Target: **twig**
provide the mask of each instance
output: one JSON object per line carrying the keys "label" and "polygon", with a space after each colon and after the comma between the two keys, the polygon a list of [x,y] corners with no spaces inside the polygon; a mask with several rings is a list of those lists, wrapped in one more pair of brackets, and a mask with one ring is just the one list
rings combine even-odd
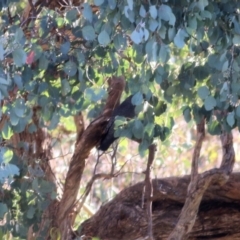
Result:
{"label": "twig", "polygon": [[191,169],[191,182],[196,182],[198,178],[198,161],[200,156],[201,146],[202,148],[202,143],[204,139],[205,135],[205,122],[203,118],[199,124],[197,124],[197,137],[196,146],[195,144],[193,155]]}
{"label": "twig", "polygon": [[156,146],[157,145],[153,144],[149,146],[149,152],[148,159],[147,168],[145,172],[145,185],[143,191],[143,196],[145,193],[146,197],[146,211],[148,219],[148,238],[149,240],[153,240],[152,221],[152,203],[153,189],[151,175],[151,167],[154,160],[156,150]]}

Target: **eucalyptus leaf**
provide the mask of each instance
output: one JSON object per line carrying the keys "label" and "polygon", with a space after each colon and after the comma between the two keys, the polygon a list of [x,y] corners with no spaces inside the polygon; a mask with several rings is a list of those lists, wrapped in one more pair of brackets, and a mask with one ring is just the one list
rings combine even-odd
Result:
{"label": "eucalyptus leaf", "polygon": [[205,99],[210,95],[210,91],[209,90],[206,86],[201,86],[203,87],[199,87],[197,92],[200,98],[204,100]]}
{"label": "eucalyptus leaf", "polygon": [[0,60],[1,62],[4,58],[4,55],[5,51],[3,46],[0,42]]}
{"label": "eucalyptus leaf", "polygon": [[20,67],[24,64],[26,63],[27,56],[26,52],[22,49],[19,48],[19,49],[14,50],[12,54],[13,56],[14,64],[15,62],[16,66]]}
{"label": "eucalyptus leaf", "polygon": [[155,5],[151,5],[153,6],[150,6],[149,10],[150,14],[153,19],[156,19],[158,14],[157,9]]}
{"label": "eucalyptus leaf", "polygon": [[[7,213],[8,209],[7,205],[4,203],[0,202],[0,219],[4,219],[4,215]],[[1,174],[1,171],[0,173]],[[0,176],[1,178],[1,175]]]}
{"label": "eucalyptus leaf", "polygon": [[186,122],[190,122],[192,118],[191,114],[191,110],[190,107],[186,107],[183,112],[184,118]]}
{"label": "eucalyptus leaf", "polygon": [[64,72],[71,77],[72,76],[74,76],[77,72],[77,67],[76,63],[72,61],[69,61],[65,63],[64,68]]}
{"label": "eucalyptus leaf", "polygon": [[99,6],[103,4],[104,2],[104,0],[94,0],[94,4],[97,6]]}
{"label": "eucalyptus leaf", "polygon": [[140,105],[140,103],[141,105],[143,101],[143,97],[142,93],[138,92],[135,94],[134,95],[131,100],[132,104],[136,106]]}
{"label": "eucalyptus leaf", "polygon": [[141,17],[145,18],[146,16],[146,11],[143,5],[141,5],[139,13]]}
{"label": "eucalyptus leaf", "polygon": [[[62,92],[61,90],[63,96],[66,96],[71,90],[70,84],[69,83],[67,79],[63,79],[61,83],[61,88]],[[47,102],[48,99],[49,98],[45,98]]]}
{"label": "eucalyptus leaf", "polygon": [[233,126],[235,122],[235,113],[234,112],[230,112],[229,114],[228,112],[227,119],[226,117],[227,122],[230,127],[234,127]]}
{"label": "eucalyptus leaf", "polygon": [[85,93],[84,91],[85,98],[89,99],[90,101],[97,102],[103,98],[105,96],[106,92],[104,89],[100,88],[86,88]]}
{"label": "eucalyptus leaf", "polygon": [[131,36],[130,36],[132,41],[136,44],[140,44],[142,42],[143,36],[143,32],[140,28],[138,32],[136,29],[132,32]]}
{"label": "eucalyptus leaf", "polygon": [[134,121],[134,124],[132,130],[134,138],[139,139],[141,139],[143,135],[144,126],[143,126],[142,122],[138,119]]}
{"label": "eucalyptus leaf", "polygon": [[93,41],[95,38],[96,37],[94,28],[92,26],[88,25],[84,27],[83,26],[82,32],[84,39],[88,41]]}
{"label": "eucalyptus leaf", "polygon": [[188,35],[184,29],[179,29],[177,33],[174,38],[174,44],[179,48],[183,48],[185,44],[185,40],[184,42],[185,39]]}
{"label": "eucalyptus leaf", "polygon": [[107,31],[103,30],[98,36],[98,41],[100,45],[107,46],[110,42],[111,41],[109,35]]}
{"label": "eucalyptus leaf", "polygon": [[215,108],[213,107],[215,107],[217,103],[215,98],[211,96],[207,96],[209,97],[205,98],[204,105],[206,110],[209,111],[213,109]]}
{"label": "eucalyptus leaf", "polygon": [[93,16],[92,10],[91,6],[87,3],[84,3],[83,6],[83,14],[84,18],[90,22],[92,22]]}
{"label": "eucalyptus leaf", "polygon": [[159,18],[169,22],[170,25],[174,26],[176,21],[176,18],[172,11],[172,10],[168,5],[162,4],[161,3],[161,7],[160,5],[158,16],[159,14]]}
{"label": "eucalyptus leaf", "polygon": [[114,10],[116,8],[117,4],[117,0],[108,0],[108,3],[111,10]]}

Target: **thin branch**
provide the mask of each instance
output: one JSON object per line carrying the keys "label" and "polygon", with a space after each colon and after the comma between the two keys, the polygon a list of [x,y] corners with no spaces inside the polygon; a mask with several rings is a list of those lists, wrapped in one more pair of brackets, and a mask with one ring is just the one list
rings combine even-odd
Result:
{"label": "thin branch", "polygon": [[[168,240],[178,240],[187,239],[194,225],[203,195],[210,185],[211,184],[216,184],[221,185],[225,184],[229,177],[233,169],[234,164],[235,160],[235,154],[233,146],[233,140],[232,133],[223,132],[220,137],[221,138],[223,154],[222,159],[221,165],[219,169],[211,169],[201,174],[196,178],[193,174],[197,170],[192,169],[191,181],[189,185],[188,190],[187,197],[183,208],[179,217],[179,221],[172,232],[168,238]],[[197,149],[201,146],[200,142],[198,141],[202,139],[198,137],[194,152],[198,153]],[[198,125],[198,131],[205,129]],[[196,168],[196,161],[192,166]],[[193,178],[195,181],[191,182]]]}
{"label": "thin branch", "polygon": [[152,221],[152,203],[153,189],[151,175],[151,167],[155,157],[156,147],[156,146],[157,145],[153,144],[149,146],[149,153],[148,157],[147,168],[145,172],[145,185],[143,191],[143,195],[146,195],[146,210],[148,221],[148,239],[150,240],[154,240],[153,235],[152,226],[153,228]]}
{"label": "thin branch", "polygon": [[197,137],[196,146],[195,144],[193,155],[191,169],[191,183],[194,182],[196,182],[198,178],[198,161],[200,156],[201,146],[202,148],[202,143],[204,139],[205,135],[205,122],[203,118],[199,124],[197,124]]}
{"label": "thin branch", "polygon": [[191,180],[188,187],[188,191],[186,200],[179,217],[179,221],[172,232],[168,238],[168,240],[176,240],[187,239],[187,235],[191,230],[195,222],[200,202],[201,202],[202,196],[212,179],[208,178],[205,182],[204,180],[200,187],[198,181],[199,180],[198,171],[198,161],[200,154],[201,149],[205,134],[205,121],[203,118],[197,126],[197,140],[195,145],[194,150],[192,161],[191,172]]}
{"label": "thin branch", "polygon": [[62,198],[59,204],[58,209],[57,215],[56,224],[60,230],[62,235],[62,239],[66,239],[68,235],[68,229],[72,222],[74,210],[76,201],[78,200],[77,197],[83,172],[85,167],[85,160],[89,155],[92,148],[98,145],[100,140],[102,136],[108,120],[111,115],[113,110],[119,103],[121,95],[125,87],[125,81],[123,77],[113,77],[108,80],[109,86],[109,93],[105,107],[101,115],[90,124],[83,133],[80,138],[76,145],[74,153],[72,157],[67,175]]}

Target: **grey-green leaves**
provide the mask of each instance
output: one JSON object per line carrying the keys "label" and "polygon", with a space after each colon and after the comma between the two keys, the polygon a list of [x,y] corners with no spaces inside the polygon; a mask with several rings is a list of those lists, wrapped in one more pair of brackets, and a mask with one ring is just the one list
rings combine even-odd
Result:
{"label": "grey-green leaves", "polygon": [[99,44],[103,46],[107,46],[110,42],[110,37],[107,31],[103,30],[98,36],[98,40]]}
{"label": "grey-green leaves", "polygon": [[95,38],[95,32],[94,28],[90,25],[86,25],[88,26],[83,27],[82,32],[84,39],[88,41],[93,41]]}

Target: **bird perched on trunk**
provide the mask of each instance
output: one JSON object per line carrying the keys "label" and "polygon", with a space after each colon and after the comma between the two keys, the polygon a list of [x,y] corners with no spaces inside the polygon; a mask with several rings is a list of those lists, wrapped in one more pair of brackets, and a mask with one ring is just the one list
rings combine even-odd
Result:
{"label": "bird perched on trunk", "polygon": [[100,142],[98,149],[104,151],[106,151],[110,146],[117,138],[118,137],[114,137],[114,127],[115,117],[117,116],[121,116],[127,118],[134,118],[135,114],[135,105],[132,104],[132,99],[133,95],[131,95],[122,102],[119,106],[114,109],[108,123],[104,132],[104,134]]}

